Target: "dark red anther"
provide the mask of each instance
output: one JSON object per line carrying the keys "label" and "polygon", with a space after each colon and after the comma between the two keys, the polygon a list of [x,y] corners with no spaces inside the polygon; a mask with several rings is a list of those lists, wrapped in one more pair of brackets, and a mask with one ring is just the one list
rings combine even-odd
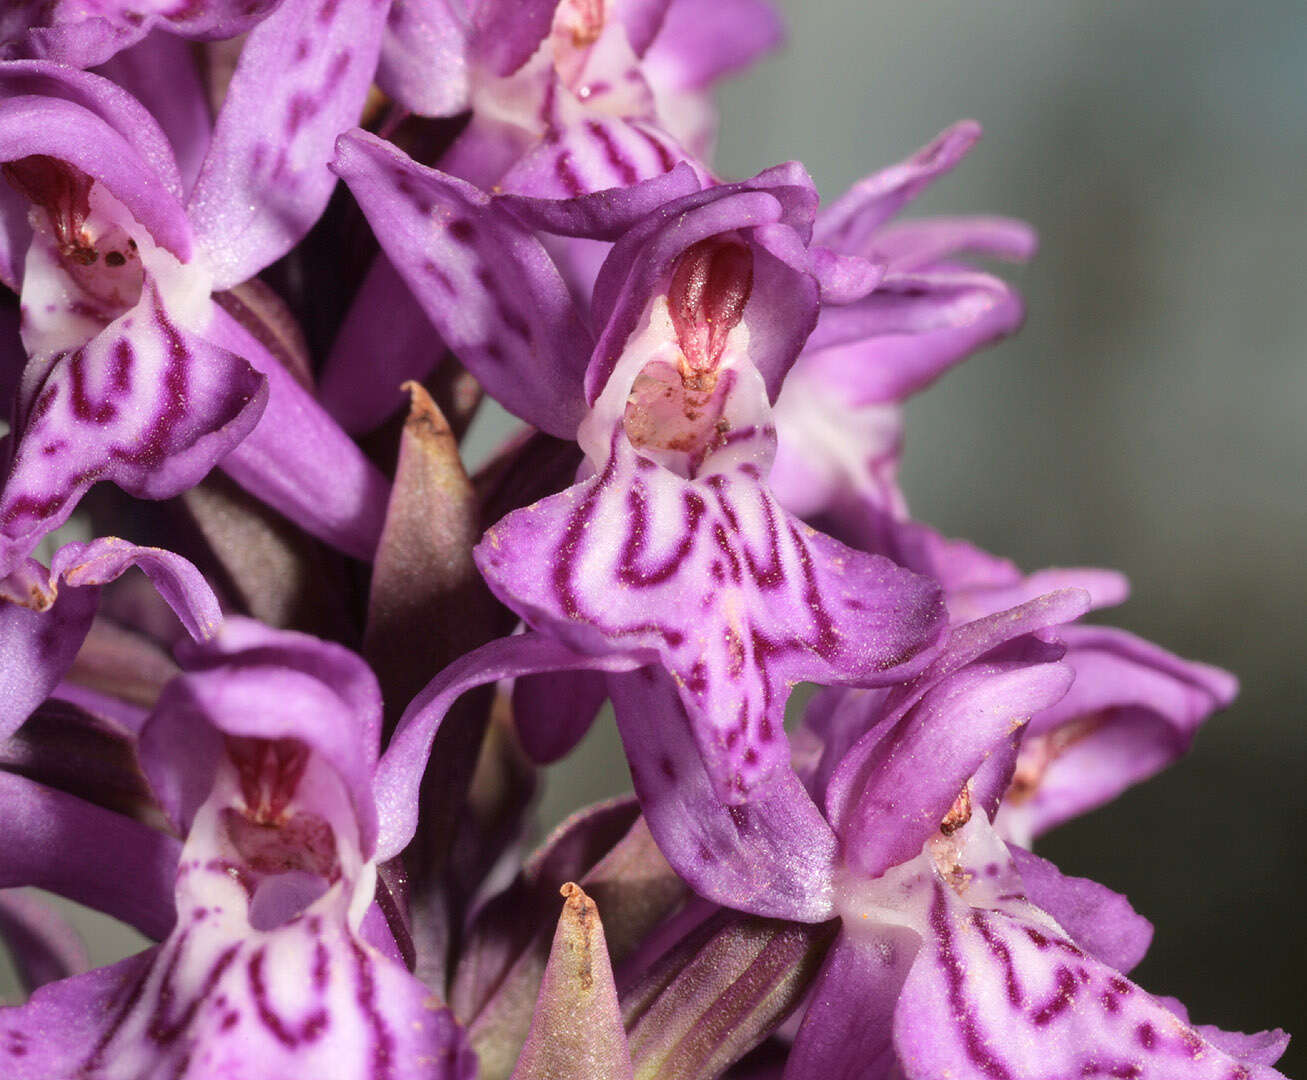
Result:
{"label": "dark red anther", "polygon": [[739,322],[752,290],[753,260],[751,251],[741,242],[713,236],[690,247],[681,256],[673,272],[669,295],[670,312],[681,348],[692,368],[703,373],[713,370],[723,351],[728,334]]}
{"label": "dark red anther", "polygon": [[245,737],[227,736],[225,740],[228,756],[237,769],[242,792],[249,813],[256,821],[269,822],[280,818],[293,798],[308,762],[309,752],[305,744],[293,739],[269,740]]}
{"label": "dark red anther", "polygon": [[11,185],[32,202],[45,210],[53,228],[62,254],[73,261],[88,265],[96,260],[97,253],[83,236],[83,226],[90,213],[89,192],[94,181],[88,175],[58,159],[44,155],[33,155],[3,165],[4,175]]}

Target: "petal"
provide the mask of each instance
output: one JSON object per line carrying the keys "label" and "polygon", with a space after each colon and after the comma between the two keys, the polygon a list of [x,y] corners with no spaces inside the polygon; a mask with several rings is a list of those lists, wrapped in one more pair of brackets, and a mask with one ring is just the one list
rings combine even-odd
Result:
{"label": "petal", "polygon": [[0,861],[0,888],[34,885],[110,914],[156,939],[166,936],[174,922],[173,880],[181,847],[173,838],[123,816],[13,774],[0,772],[0,801],[6,823],[6,841]]}
{"label": "petal", "polygon": [[525,158],[503,181],[502,186],[507,193],[494,200],[529,228],[564,236],[615,241],[628,229],[667,202],[701,190],[701,179],[692,165],[683,160],[670,167],[667,160],[660,160],[656,169],[645,168],[641,162],[619,158],[627,164],[619,166],[611,159],[621,151],[617,143],[609,136],[604,167],[617,170],[619,175],[595,175],[593,168],[575,177],[575,187],[589,194],[577,194],[575,190],[559,191],[547,182],[552,172],[556,180],[560,155],[572,154],[571,162],[587,163],[577,147],[583,135],[593,136],[598,132],[634,130],[631,125],[611,120],[595,120],[567,131],[559,141],[547,143]]}
{"label": "petal", "polygon": [[387,0],[340,3],[336,0],[283,0],[275,12],[257,26],[244,46],[214,130],[212,144],[188,206],[199,246],[220,290],[239,283],[269,265],[297,243],[322,213],[336,181],[328,166],[336,136],[357,121],[374,74],[388,6]]}
{"label": "petal", "polygon": [[196,483],[257,423],[267,395],[263,379],[240,358],[190,333],[171,320],[154,286],[148,286],[140,304],[71,355],[53,361],[22,428],[15,460],[0,499],[0,537],[5,545],[1,568],[8,572],[42,537],[65,521],[82,495],[96,480],[109,480],[140,498],[170,498]]}
{"label": "petal", "polygon": [[888,261],[895,270],[914,270],[956,255],[980,255],[1022,262],[1034,257],[1037,246],[1037,233],[1025,222],[1008,218],[972,216],[968,217],[938,217],[900,222],[887,226],[876,233],[874,244],[878,256]]}
{"label": "petal", "polygon": [[472,55],[494,75],[502,77],[510,74],[522,66],[538,48],[549,33],[558,0],[483,0],[477,5],[470,45]]}
{"label": "petal", "polygon": [[843,253],[869,255],[874,246],[873,236],[876,230],[936,179],[956,166],[981,136],[981,126],[973,121],[961,121],[944,131],[931,142],[906,160],[859,181],[847,193],[820,213],[814,236],[817,242]]}
{"label": "petal", "polygon": [[616,240],[630,226],[663,203],[700,190],[712,182],[707,170],[666,134],[647,122],[600,115],[569,125],[522,156],[501,178],[495,187],[511,194],[504,201],[528,226],[564,235]]}
{"label": "petal", "polygon": [[579,385],[590,342],[559,273],[533,234],[470,184],[414,164],[395,148],[359,131],[341,137],[334,167],[344,179],[373,224],[384,250],[412,289],[447,344],[505,408],[550,433],[571,439],[585,412]]}
{"label": "petal", "polygon": [[800,681],[873,685],[901,679],[924,664],[942,624],[939,600],[932,583],[905,573],[884,559],[854,552],[789,518],[753,476],[740,472],[691,483],[635,454],[625,440],[617,439],[604,473],[507,517],[490,529],[474,554],[490,588],[534,627],[556,634],[583,651],[657,657],[675,675],[702,755],[720,798],[734,803],[789,758],[781,721],[788,689]]}
{"label": "petal", "polygon": [[175,14],[140,9],[139,4],[113,0],[96,0],[83,4],[59,3],[54,22],[47,13],[52,5],[35,4],[35,12],[20,23],[29,31],[14,47],[17,54],[38,56],[76,67],[92,67],[103,63],[120,50],[131,46],[157,27],[166,32],[201,40],[230,38],[243,33],[265,16],[277,0],[202,0],[181,5]]}
{"label": "petal", "polygon": [[403,384],[410,381],[424,382],[440,362],[445,349],[424,311],[387,257],[379,255],[369,270],[337,334],[319,380],[318,398],[325,410],[352,436],[372,431],[405,403]]}
{"label": "petal", "polygon": [[378,839],[377,860],[382,862],[401,852],[417,829],[418,793],[431,743],[448,709],[461,694],[475,686],[542,671],[585,669],[612,671],[629,670],[639,663],[624,657],[598,657],[580,653],[544,635],[529,633],[493,641],[460,658],[437,676],[408,706],[378,765],[374,785],[381,814],[381,832]]}
{"label": "petal", "polygon": [[[63,158],[93,176],[98,175],[81,163],[82,158],[93,165],[100,155],[117,143],[110,141],[95,146],[95,139],[111,139],[106,128],[130,145],[134,153],[128,163],[142,162],[175,200],[181,199],[184,188],[167,134],[145,102],[108,78],[41,60],[6,63],[0,69],[0,97],[8,98],[26,95],[56,100],[74,105],[92,114],[91,118],[67,110],[57,113],[93,144],[81,150],[81,159]],[[187,255],[156,236],[156,240],[184,261]],[[33,132],[32,137],[64,138],[61,132]],[[120,200],[131,206],[128,197],[103,178]],[[35,149],[28,152],[64,157],[56,151]],[[147,215],[135,214],[155,234]],[[113,166],[114,162],[103,162],[100,167]]]}
{"label": "petal", "polygon": [[1051,1076],[1127,1076],[1143,1080],[1230,1080],[1271,1080],[1282,1075],[1263,1065],[1239,1063],[1182,1021],[1156,999],[1039,922],[961,905],[937,882],[925,945],[906,983],[895,1017],[895,1041],[902,1067],[910,1080],[949,1075],[962,1080],[1012,1080]]}
{"label": "petal", "polygon": [[212,634],[221,618],[217,600],[197,570],[184,559],[160,549],[138,547],[112,537],[91,542],[66,545],[57,552],[48,576],[40,572],[39,565],[29,560],[26,569],[34,595],[23,606],[11,600],[0,600],[0,654],[5,658],[0,668],[0,738],[12,733],[68,673],[91,625],[98,602],[99,586],[115,579],[132,566],[140,566],[192,636],[201,637]]}
{"label": "petal", "polygon": [[1187,661],[1126,632],[1107,627],[1074,626],[1062,632],[1068,646],[1067,661],[1076,672],[1076,681],[1066,699],[1035,718],[1023,746],[1014,788],[1009,793],[1002,811],[1004,826],[1016,837],[1032,837],[1114,798],[1120,792],[1161,770],[1186,752],[1199,726],[1215,711],[1231,703],[1238,687],[1233,677],[1219,669]]}
{"label": "petal", "polygon": [[1077,944],[1109,966],[1126,973],[1142,960],[1152,940],[1153,928],[1150,922],[1135,912],[1125,897],[1089,879],[1063,875],[1053,864],[1015,845],[1008,847],[1031,903],[1050,914]]}
{"label": "petal", "polygon": [[450,0],[392,0],[381,43],[377,82],[383,92],[411,111],[424,116],[451,116],[466,108],[468,98],[467,47],[468,27],[458,4]]}
{"label": "petal", "polygon": [[101,69],[101,73],[128,91],[143,104],[165,133],[177,162],[180,183],[179,196],[193,188],[209,146],[212,124],[208,102],[191,47],[182,39],[164,32],[155,32],[134,46],[119,53]]}
{"label": "petal", "polygon": [[787,1062],[783,1080],[861,1080],[868,1077],[881,1077],[893,1058],[892,1021],[899,994],[920,946],[920,935],[904,927],[869,922],[864,925],[847,926],[827,956]]}
{"label": "petal", "polygon": [[1066,665],[1057,663],[974,664],[933,687],[860,768],[859,791],[843,791],[844,776],[840,777],[839,831],[849,853],[846,857],[859,873],[872,878],[918,854],[926,840],[936,833],[970,777],[1030,716],[1061,698],[1071,684],[1072,673]]}
{"label": "petal", "polygon": [[531,1029],[512,1076],[521,1080],[547,1077],[556,1080],[629,1080],[633,1075],[599,910],[579,886],[569,883],[562,888],[565,901],[532,1019]]}
{"label": "petal", "polygon": [[[1006,612],[952,628],[944,649],[918,677],[881,695],[851,695],[850,707],[825,712],[825,759],[819,772],[832,774],[824,796],[828,815],[839,833],[861,829],[878,865],[892,850],[906,850],[911,845],[895,834],[876,836],[875,817],[856,812],[864,793],[893,805],[904,799],[900,828],[912,821],[916,848],[882,866],[892,865],[918,853],[926,835],[934,831],[964,784],[986,756],[1021,726],[1012,723],[1030,716],[1019,708],[1035,704],[1046,694],[1054,701],[1064,693],[1071,673],[1053,664],[1064,651],[1039,639],[1040,632],[1082,615],[1089,601],[1084,591],[1067,590],[1044,596]],[[938,739],[959,744],[942,750],[952,768],[935,779],[934,762],[908,754],[899,762],[898,739],[926,747]],[[896,793],[894,783],[923,763],[930,764],[925,778],[911,777],[912,786]],[[935,728],[927,717],[949,717],[963,721],[963,729]],[[1015,710],[1005,707],[1001,689],[1011,680]],[[974,692],[980,714],[973,720],[968,717],[968,699]],[[991,696],[984,687],[987,676],[1002,675]],[[934,690],[943,688],[922,714],[913,714]],[[918,783],[926,783],[923,805],[914,803]],[[1034,663],[1033,672],[1027,685],[1022,671]],[[982,657],[989,661],[968,672]],[[956,692],[957,714],[950,704]],[[929,825],[925,836],[915,833]]]}
{"label": "petal", "polygon": [[255,428],[222,459],[222,469],[246,490],[313,535],[355,558],[368,561],[376,551],[389,495],[389,482],[314,398],[252,334],[225,311],[216,308],[206,336],[248,360],[268,381],[267,405]]}
{"label": "petal", "polygon": [[[190,259],[192,245],[190,225],[178,200],[179,182],[173,165],[171,178],[156,171],[160,162],[142,157],[140,141],[135,145],[83,104],[58,97],[19,93],[0,102],[0,159],[10,162],[33,156],[52,158],[64,162],[102,184],[150,234],[156,243],[184,262]],[[46,90],[45,72],[22,72],[16,81],[20,89]],[[156,126],[149,134],[159,138],[171,167],[171,153]],[[96,88],[113,86],[105,80],[96,80]],[[121,101],[112,101],[115,106],[126,104]]]}
{"label": "petal", "polygon": [[670,677],[653,669],[609,678],[609,687],[637,795],[651,831],[665,857],[698,894],[738,910],[804,922],[820,922],[832,915],[831,885],[837,853],[835,837],[793,772],[783,767],[742,801],[727,803],[720,798],[694,742],[691,725]]}
{"label": "petal", "polygon": [[672,0],[659,32],[645,56],[645,66],[651,80],[678,90],[702,89],[752,63],[781,44],[785,34],[784,23],[775,8],[762,0],[718,0],[710,5],[697,4],[692,0]]}
{"label": "petal", "polygon": [[91,625],[98,602],[98,589],[69,589],[60,594],[48,609],[36,610],[5,599],[0,602],[0,738],[10,736],[53,691],[70,667]]}
{"label": "petal", "polygon": [[886,274],[874,291],[846,306],[825,306],[806,347],[805,361],[821,379],[846,391],[854,402],[865,404],[903,400],[920,391],[968,355],[1016,331],[1024,317],[1024,308],[1015,292],[999,279],[979,272],[931,271],[910,275],[893,272]]}
{"label": "petal", "polygon": [[609,694],[604,676],[588,671],[530,674],[514,681],[512,707],[514,722],[524,750],[533,761],[542,765],[554,763],[569,754],[589,730]]}

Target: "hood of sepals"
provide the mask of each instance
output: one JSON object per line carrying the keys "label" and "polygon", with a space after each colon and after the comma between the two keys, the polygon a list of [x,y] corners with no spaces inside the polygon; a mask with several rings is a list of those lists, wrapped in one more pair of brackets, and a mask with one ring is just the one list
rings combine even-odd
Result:
{"label": "hood of sepals", "polygon": [[652,297],[601,394],[578,432],[578,440],[592,467],[600,470],[607,460],[615,433],[619,431],[638,454],[690,480],[732,471],[748,463],[762,476],[769,469],[776,444],[765,382],[749,357],[749,328],[744,316],[752,291],[753,254],[748,246],[731,236],[715,236],[691,246],[676,261],[664,291]]}
{"label": "hood of sepals", "polygon": [[42,359],[77,349],[139,302],[147,278],[154,283],[171,318],[188,329],[200,329],[207,317],[210,280],[198,262],[184,264],[155,242],[149,232],[106,187],[70,165],[51,157],[33,156],[3,165],[4,179],[32,202],[29,219],[34,235],[26,257],[23,280],[21,334],[28,354]]}
{"label": "hood of sepals", "polygon": [[520,129],[527,144],[597,114],[629,119],[654,119],[655,98],[640,69],[640,63],[609,0],[561,0],[555,10],[550,30],[527,62],[506,76],[474,65],[469,82],[473,112],[480,118]]}

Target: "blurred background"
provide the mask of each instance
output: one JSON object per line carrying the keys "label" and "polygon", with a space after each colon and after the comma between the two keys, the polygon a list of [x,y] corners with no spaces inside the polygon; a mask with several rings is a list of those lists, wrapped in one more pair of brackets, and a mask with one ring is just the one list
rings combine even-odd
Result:
{"label": "blurred background", "polygon": [[[1097,617],[1239,674],[1244,689],[1234,707],[1210,721],[1188,759],[1109,807],[1051,834],[1039,849],[1068,873],[1095,878],[1126,894],[1158,927],[1152,951],[1135,974],[1147,990],[1185,1000],[1195,1021],[1248,1031],[1279,1025],[1299,1036],[1280,1066],[1287,1076],[1307,1076],[1307,741],[1307,302],[1307,13],[1299,0],[1110,4],[1085,0],[936,0],[892,3],[861,0],[781,0],[791,30],[787,47],[725,90],[719,160],[725,175],[746,176],[786,158],[803,160],[827,201],[865,174],[902,158],[960,117],[981,120],[987,135],[967,161],[914,205],[911,213],[1002,213],[1030,220],[1042,235],[1042,252],[1030,267],[999,270],[1021,284],[1030,312],[1018,337],[971,360],[909,405],[903,483],[917,517],[1031,568],[1096,564],[1126,571],[1135,590],[1127,605]],[[599,726],[568,775],[546,794],[548,816],[625,786],[611,724]]]}
{"label": "blurred background", "polygon": [[[1169,773],[1047,838],[1040,850],[1070,874],[1093,877],[1124,893],[1158,926],[1154,946],[1136,976],[1149,991],[1181,997],[1197,1022],[1250,1031],[1279,1025],[1300,1035],[1280,1066],[1287,1075],[1307,1075],[1307,920],[1299,912],[1307,876],[1307,673],[1303,660],[1307,620],[1307,319],[1307,18],[1300,0],[1195,0],[1129,6],[1077,0],[934,0],[896,4],[849,0],[781,0],[792,31],[787,48],[726,89],[719,160],[723,174],[744,176],[785,159],[802,159],[828,201],[864,174],[903,158],[957,118],[975,117],[988,132],[969,160],[914,205],[913,213],[1002,213],[1030,220],[1042,235],[1042,253],[1031,267],[1000,270],[1021,284],[1030,312],[1022,334],[955,371],[909,406],[903,482],[917,517],[1033,569],[1051,565],[1101,565],[1125,570],[1135,585],[1130,603],[1100,616],[1179,652],[1235,671],[1244,684],[1238,703],[1209,723],[1192,754]],[[551,779],[542,808],[545,821],[630,786],[612,723],[603,723]],[[138,947],[103,918],[86,921],[98,964]],[[505,428],[502,414],[478,419],[475,457]]]}

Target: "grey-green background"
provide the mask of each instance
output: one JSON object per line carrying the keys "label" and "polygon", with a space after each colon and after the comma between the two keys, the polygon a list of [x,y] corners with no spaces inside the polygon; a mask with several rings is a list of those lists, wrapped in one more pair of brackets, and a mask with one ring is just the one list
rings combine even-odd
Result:
{"label": "grey-green background", "polygon": [[[725,174],[744,175],[789,158],[804,160],[827,199],[867,172],[903,157],[954,120],[971,115],[988,129],[973,157],[918,205],[922,212],[1000,212],[1032,220],[1044,239],[1039,259],[1015,272],[1030,306],[1020,337],[974,359],[910,405],[904,482],[916,514],[949,534],[965,536],[1028,567],[1085,564],[1119,567],[1134,580],[1134,599],[1107,618],[1181,652],[1234,670],[1244,682],[1240,702],[1210,723],[1193,754],[1167,775],[1049,838],[1042,850],[1070,873],[1095,877],[1126,893],[1158,926],[1153,952],[1136,974],[1148,990],[1182,997],[1198,1021],[1251,1031],[1277,1024],[1304,1036],[1281,1064],[1288,1075],[1307,1074],[1307,920],[1300,914],[1307,856],[1307,734],[1303,714],[1307,444],[1304,291],[1307,243],[1307,14],[1300,0],[1160,0],[1147,4],[1014,0],[787,1],[791,44],[724,92],[720,161]],[[601,724],[545,794],[546,820],[627,785],[612,724]],[[96,923],[91,948],[101,963],[131,946]],[[502,419],[477,424],[482,447]]]}

